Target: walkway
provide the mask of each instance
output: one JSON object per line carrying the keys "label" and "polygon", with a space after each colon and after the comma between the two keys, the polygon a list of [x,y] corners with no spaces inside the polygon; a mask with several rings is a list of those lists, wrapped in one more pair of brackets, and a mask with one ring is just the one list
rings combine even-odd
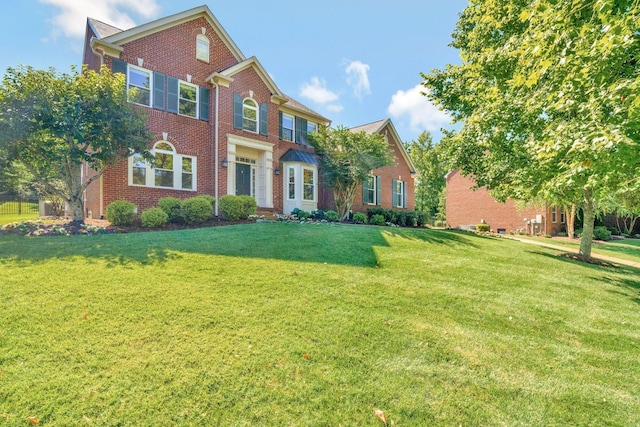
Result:
{"label": "walkway", "polygon": [[[520,241],[520,242],[532,244],[549,248],[565,252],[575,253],[579,253],[579,250],[574,248],[563,246],[556,245],[542,241],[533,240],[531,239],[522,239],[517,237],[513,237],[509,236],[514,240]],[[640,262],[622,259],[606,255],[598,254],[591,257],[600,260],[632,267],[639,268],[640,270]]]}

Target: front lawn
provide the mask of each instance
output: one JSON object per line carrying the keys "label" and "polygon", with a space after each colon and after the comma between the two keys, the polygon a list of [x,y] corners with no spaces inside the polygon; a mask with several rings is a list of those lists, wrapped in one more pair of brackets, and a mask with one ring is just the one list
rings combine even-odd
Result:
{"label": "front lawn", "polygon": [[66,237],[1,237],[0,247],[0,425],[18,426],[119,425],[203,425],[382,426],[374,411],[379,408],[397,426],[505,425],[514,426],[582,425],[640,425],[640,270],[631,268],[607,269],[556,257],[552,249],[451,231],[394,229],[378,227],[265,223],[178,231]]}
{"label": "front lawn", "polygon": [[[605,242],[604,241],[593,240],[592,252],[592,256],[596,257],[600,254],[624,259],[635,262],[640,262],[640,239],[627,238],[625,239],[616,239]],[[580,239],[575,239],[571,240],[564,238],[553,238],[551,239],[534,237],[518,236],[518,238],[525,238],[539,241],[545,243],[562,246],[578,250],[580,246]]]}

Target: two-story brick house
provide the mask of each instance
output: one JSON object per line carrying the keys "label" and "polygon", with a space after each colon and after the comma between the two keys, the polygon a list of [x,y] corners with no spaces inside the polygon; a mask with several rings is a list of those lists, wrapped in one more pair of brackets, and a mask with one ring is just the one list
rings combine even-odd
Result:
{"label": "two-story brick house", "polygon": [[[148,127],[157,136],[151,148],[157,161],[154,169],[136,152],[128,159],[110,168],[86,190],[85,213],[94,217],[103,216],[108,204],[122,198],[137,204],[139,212],[157,204],[158,198],[170,196],[182,199],[199,194],[209,194],[217,198],[226,194],[250,195],[256,198],[259,209],[276,212],[289,212],[295,208],[307,210],[332,208],[321,183],[316,156],[306,142],[306,135],[331,121],[283,93],[274,82],[256,57],[246,58],[208,8],[202,6],[126,30],[121,30],[91,18],[87,22],[83,63],[97,71],[103,64],[114,71],[125,75],[130,101],[148,110]],[[402,207],[413,208],[413,182],[410,178],[414,169],[403,150],[393,126],[387,122],[390,144],[398,154],[397,169],[387,167],[384,174],[401,177]],[[86,167],[82,172],[87,175],[93,172]],[[388,189],[391,202],[391,180]]]}

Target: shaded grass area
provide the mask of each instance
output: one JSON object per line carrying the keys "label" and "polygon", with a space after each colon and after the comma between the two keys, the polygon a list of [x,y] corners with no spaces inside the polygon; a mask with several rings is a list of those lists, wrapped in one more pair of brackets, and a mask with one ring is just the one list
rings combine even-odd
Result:
{"label": "shaded grass area", "polygon": [[[640,239],[617,239],[606,242],[600,241],[594,241],[592,248],[592,255],[597,256],[598,254],[611,256],[635,262],[640,262]],[[574,240],[558,239],[549,239],[529,238],[531,239],[555,245],[569,247],[577,250],[580,246],[580,242],[578,239]],[[519,238],[523,238],[521,235]]]}
{"label": "shaded grass area", "polygon": [[372,227],[284,224],[259,224],[160,233],[36,238],[7,237],[0,240],[0,425],[25,425],[31,415],[45,425],[381,425],[373,410],[379,408],[398,425],[635,425],[640,423],[640,306],[640,271],[631,268],[605,269],[550,256],[555,252],[527,245],[447,231],[393,229]]}

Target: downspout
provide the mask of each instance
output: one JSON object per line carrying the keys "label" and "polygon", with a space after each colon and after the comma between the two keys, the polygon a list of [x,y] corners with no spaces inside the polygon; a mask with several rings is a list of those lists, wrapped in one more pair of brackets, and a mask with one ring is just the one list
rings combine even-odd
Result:
{"label": "downspout", "polygon": [[214,134],[215,132],[214,141],[214,183],[215,187],[214,192],[215,196],[215,217],[219,216],[219,85],[216,83],[214,83],[215,93],[215,115]]}

